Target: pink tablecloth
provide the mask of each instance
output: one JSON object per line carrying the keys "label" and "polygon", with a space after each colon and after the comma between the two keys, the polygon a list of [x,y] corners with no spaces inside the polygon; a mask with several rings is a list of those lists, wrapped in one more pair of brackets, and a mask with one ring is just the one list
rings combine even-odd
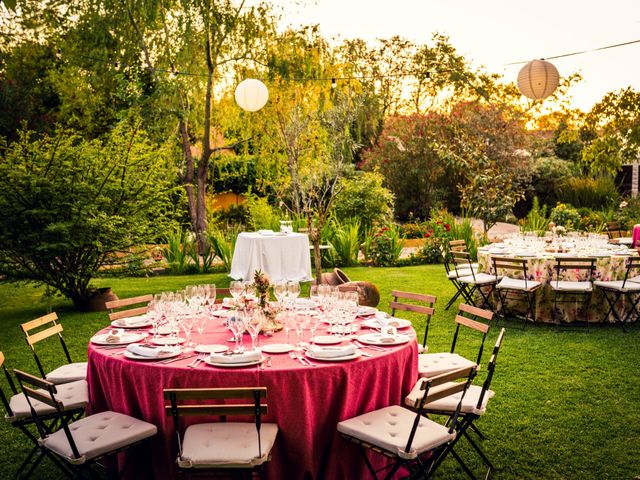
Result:
{"label": "pink tablecloth", "polygon": [[[353,479],[366,477],[363,462],[354,445],[336,435],[336,424],[340,421],[384,406],[400,404],[417,379],[417,344],[415,340],[402,346],[390,347],[383,353],[366,349],[373,357],[344,362],[319,362],[317,367],[306,367],[284,355],[272,355],[272,366],[261,371],[255,367],[224,369],[201,364],[195,370],[186,366],[194,359],[187,359],[164,365],[128,360],[121,355],[112,355],[114,351],[89,347],[89,367],[88,378],[92,412],[111,410],[128,414],[155,424],[159,432],[152,442],[152,469],[149,468],[149,459],[133,458],[135,478],[170,478],[174,477],[176,448],[171,419],[164,416],[162,388],[267,386],[269,411],[264,421],[277,423],[280,429],[272,457],[267,467],[268,479]],[[195,342],[228,344],[230,333],[214,318],[202,337],[194,336]],[[263,343],[285,343],[286,339],[282,331]]]}
{"label": "pink tablecloth", "polygon": [[640,247],[640,225],[636,225],[633,227],[632,234],[632,248],[635,248]]}

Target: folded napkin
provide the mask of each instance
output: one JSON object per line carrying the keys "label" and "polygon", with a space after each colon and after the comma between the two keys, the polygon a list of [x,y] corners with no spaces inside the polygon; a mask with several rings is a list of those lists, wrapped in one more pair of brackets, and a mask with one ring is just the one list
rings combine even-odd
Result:
{"label": "folded napkin", "polygon": [[136,317],[123,318],[119,320],[120,325],[130,326],[134,326],[136,325],[148,323],[149,319],[148,318],[145,313],[145,315],[135,316]]}
{"label": "folded napkin", "polygon": [[261,235],[273,235],[276,233],[272,230],[266,229],[264,230],[260,230],[257,232]]}
{"label": "folded napkin", "polygon": [[353,355],[356,351],[356,347],[353,345],[349,345],[345,346],[335,346],[327,347],[315,346],[311,347],[308,351],[313,357],[320,358],[326,358],[343,357]]}
{"label": "folded napkin", "polygon": [[253,350],[242,353],[210,353],[210,361],[213,363],[231,364],[236,363],[246,363],[260,360],[261,356],[261,352],[256,350]]}
{"label": "folded napkin", "polygon": [[157,357],[180,352],[180,347],[176,347],[162,346],[162,347],[143,344],[131,344],[127,346],[127,351],[140,356],[151,357]]}
{"label": "folded napkin", "polygon": [[107,343],[111,343],[115,344],[117,343],[121,343],[123,339],[124,333],[122,330],[111,330],[109,334],[108,333],[104,340]]}
{"label": "folded napkin", "polygon": [[379,342],[382,343],[387,343],[391,344],[396,342],[396,335],[394,334],[386,333],[382,333],[379,338]]}

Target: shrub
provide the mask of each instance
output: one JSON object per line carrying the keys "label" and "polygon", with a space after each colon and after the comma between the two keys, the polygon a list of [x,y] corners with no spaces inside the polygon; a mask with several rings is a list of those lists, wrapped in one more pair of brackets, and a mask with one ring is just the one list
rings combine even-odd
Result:
{"label": "shrub", "polygon": [[392,266],[396,264],[401,254],[404,243],[404,239],[401,235],[399,229],[396,225],[392,224],[379,230],[374,236],[371,243],[370,252],[371,259],[374,265],[379,266]]}
{"label": "shrub", "polygon": [[606,219],[611,220],[615,219],[615,221],[619,222],[623,228],[630,229],[636,224],[640,222],[640,197],[634,198],[630,197],[621,202],[615,214],[613,219]]}
{"label": "shrub", "polygon": [[404,237],[408,239],[412,239],[423,238],[427,232],[427,228],[426,224],[418,223],[408,223],[401,225],[401,232]]}
{"label": "shrub", "polygon": [[418,253],[417,256],[421,259],[422,263],[434,264],[442,262],[443,240],[442,238],[432,237],[426,238],[425,244]]}
{"label": "shrub", "polygon": [[580,218],[577,227],[578,229],[583,231],[600,233],[606,228],[607,216],[603,211],[597,211],[587,208],[579,208]]}
{"label": "shrub", "polygon": [[248,226],[255,231],[263,229],[271,229],[277,231],[279,230],[279,222],[281,217],[281,213],[269,204],[267,199],[263,197],[252,196],[247,200],[246,204],[248,212]]}
{"label": "shrub", "polygon": [[362,226],[366,228],[376,224],[383,224],[391,220],[394,203],[394,196],[392,192],[383,186],[384,177],[378,171],[372,172],[357,172],[353,177],[342,179],[341,190],[334,200],[333,211],[338,221],[344,221],[353,218],[358,218]]}
{"label": "shrub", "polygon": [[189,239],[189,235],[180,228],[176,228],[173,232],[169,233],[165,239],[167,247],[163,248],[163,254],[168,264],[169,269],[172,274],[181,274],[186,273],[189,263],[190,251],[195,249],[195,244],[193,239]]}
{"label": "shrub", "polygon": [[237,236],[231,232],[231,235],[227,236],[219,229],[214,229],[208,233],[208,239],[213,251],[218,258],[220,258],[224,265],[225,271],[229,272],[231,268],[231,265],[235,243]]}
{"label": "shrub", "polygon": [[614,182],[610,177],[604,177],[594,178],[581,176],[579,177],[572,177],[564,180],[560,186],[558,196],[560,201],[574,206],[580,208],[602,209],[616,204],[620,198]]}
{"label": "shrub", "polygon": [[558,203],[555,208],[551,211],[550,216],[550,220],[558,226],[562,226],[568,229],[576,228],[580,220],[580,215],[578,210],[569,205],[561,203]]}
{"label": "shrub", "polygon": [[554,206],[560,199],[557,194],[560,184],[572,176],[573,166],[571,162],[552,156],[550,157],[543,157],[535,159],[532,177],[532,184],[534,196],[538,198],[544,205]]}
{"label": "shrub", "polygon": [[124,119],[105,140],[86,141],[71,132],[62,132],[53,137],[32,138],[31,133],[24,133],[0,154],[0,273],[11,279],[32,281],[47,284],[72,300],[76,307],[84,308],[95,292],[89,282],[107,258],[119,252],[127,252],[133,246],[151,243],[166,232],[169,218],[172,174],[169,169],[170,147],[154,147],[135,123]]}

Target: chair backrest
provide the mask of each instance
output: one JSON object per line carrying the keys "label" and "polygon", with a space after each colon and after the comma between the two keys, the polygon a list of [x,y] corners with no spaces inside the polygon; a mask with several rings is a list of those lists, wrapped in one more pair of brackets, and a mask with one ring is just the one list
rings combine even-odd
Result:
{"label": "chair backrest", "polygon": [[216,298],[215,303],[220,304],[218,303],[222,303],[224,298],[229,297],[231,296],[230,289],[228,288],[222,288],[216,287]]}
{"label": "chair backrest", "polygon": [[32,403],[33,399],[54,408],[55,413],[59,427],[63,430],[75,459],[80,458],[79,451],[68,426],[69,419],[64,414],[64,407],[63,403],[57,400],[55,396],[57,392],[55,384],[44,379],[40,378],[19,370],[14,370],[14,373],[27,400],[33,420],[36,425],[41,438],[45,438],[49,434],[49,430],[44,425]]}
{"label": "chair backrest", "polygon": [[[109,313],[109,320],[112,321],[124,318],[127,318],[145,314],[148,310],[148,304],[153,299],[153,295],[149,294],[144,295],[106,302],[105,305]],[[141,306],[115,311],[124,307],[131,307],[140,304],[145,304]]]}
{"label": "chair backrest", "polygon": [[458,251],[452,251],[450,254],[450,259],[455,269],[457,276],[467,275],[470,270],[475,281],[475,273],[472,266],[471,253],[461,250]]}
{"label": "chair backrest", "polygon": [[482,339],[476,361],[479,366],[483,353],[484,345],[490,326],[488,323],[483,323],[478,320],[483,320],[490,322],[493,318],[494,312],[462,303],[459,306],[459,311],[455,318],[456,327],[451,348],[451,353],[455,352],[458,337],[461,325],[475,331],[482,333]]}
{"label": "chair backrest", "polygon": [[[477,369],[476,365],[447,372],[437,376],[426,379],[421,385],[420,388],[424,393],[416,402],[414,406],[417,412],[409,437],[405,450],[405,452],[411,452],[411,448],[416,432],[417,428],[425,413],[425,406],[429,403],[462,392],[459,402],[451,418],[448,430],[450,434],[454,432],[464,396],[475,376]],[[453,383],[442,388],[434,388],[450,382]],[[460,379],[465,380],[460,382],[454,382]]]}
{"label": "chair backrest", "polygon": [[[434,305],[436,301],[436,297],[432,295],[407,292],[397,290],[393,290],[391,295],[394,299],[390,302],[391,314],[394,318],[396,314],[396,310],[399,310],[426,315],[425,331],[423,343],[423,347],[426,347],[427,338],[431,319],[435,311]],[[422,305],[418,304],[408,303],[400,300],[408,300],[422,303]]]}
{"label": "chair backrest", "polygon": [[482,388],[476,407],[478,409],[482,409],[483,400],[490,388],[494,373],[498,355],[506,332],[505,328],[502,328],[499,334],[493,349],[492,354],[488,366],[488,372],[484,382]]}
{"label": "chair backrest", "polygon": [[[236,388],[208,388],[186,389],[164,389],[164,393],[165,405],[166,416],[172,416],[177,437],[180,458],[182,454],[181,431],[180,416],[220,416],[224,422],[228,416],[253,416],[258,436],[258,457],[262,456],[260,436],[260,432],[262,415],[267,414],[267,403],[262,403],[262,399],[266,399],[267,393],[267,387],[240,387]],[[205,400],[239,400],[237,399],[252,400],[252,402],[226,404],[222,403],[193,403],[183,404],[182,401]]]}
{"label": "chair backrest", "polygon": [[619,222],[607,222],[606,227],[608,235],[610,239],[614,239],[624,237],[626,232],[624,230],[622,226]]}
{"label": "chair backrest", "polygon": [[54,312],[22,324],[21,328],[25,336],[27,343],[33,354],[39,370],[44,379],[45,373],[39,358],[36,353],[34,346],[39,342],[57,334],[68,362],[72,363],[71,357],[68,350],[62,334],[63,328],[61,324],[57,323],[58,318],[56,313]]}
{"label": "chair backrest", "polygon": [[525,288],[527,288],[527,260],[520,258],[514,258],[493,256],[492,259],[494,270],[495,275],[499,275],[499,270],[510,272],[522,272],[522,276],[525,284]]}
{"label": "chair backrest", "polygon": [[556,274],[556,285],[560,280],[562,270],[563,271],[571,270],[577,273],[581,271],[586,272],[586,279],[591,282],[596,268],[595,264],[597,259],[586,257],[557,257],[556,260],[555,270]]}
{"label": "chair backrest", "polygon": [[466,251],[467,249],[466,243],[465,240],[460,239],[458,240],[451,240],[447,243],[449,243],[449,251],[453,252],[462,251]]}

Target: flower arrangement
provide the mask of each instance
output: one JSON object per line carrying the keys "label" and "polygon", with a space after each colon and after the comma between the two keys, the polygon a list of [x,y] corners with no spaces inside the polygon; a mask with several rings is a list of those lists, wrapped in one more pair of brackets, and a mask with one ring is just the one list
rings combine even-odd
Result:
{"label": "flower arrangement", "polygon": [[278,305],[273,303],[269,302],[269,290],[271,286],[268,276],[259,270],[254,273],[254,283],[256,294],[258,298],[258,306],[264,315],[266,320],[262,328],[262,332],[273,332],[282,330],[283,326],[281,322],[277,320],[279,309]]}

